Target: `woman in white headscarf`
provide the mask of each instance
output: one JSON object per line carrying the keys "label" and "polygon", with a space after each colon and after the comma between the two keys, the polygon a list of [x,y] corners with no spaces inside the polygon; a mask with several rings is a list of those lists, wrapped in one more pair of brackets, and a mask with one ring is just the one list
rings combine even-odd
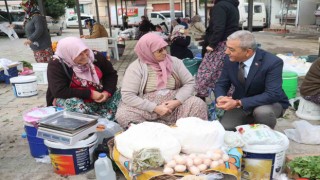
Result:
{"label": "woman in white headscarf", "polygon": [[170,51],[171,55],[176,57],[180,59],[188,58],[192,58],[194,57],[192,52],[188,49],[188,45],[189,46],[191,41],[191,37],[190,37],[187,29],[185,29],[185,26],[181,25],[176,25],[173,30],[170,38],[171,42]]}

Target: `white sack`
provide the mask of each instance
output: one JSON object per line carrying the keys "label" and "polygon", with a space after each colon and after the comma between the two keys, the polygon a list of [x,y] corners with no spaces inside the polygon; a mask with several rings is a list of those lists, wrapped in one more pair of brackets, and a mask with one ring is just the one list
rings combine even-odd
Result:
{"label": "white sack", "polygon": [[282,137],[275,131],[268,126],[263,124],[256,124],[252,125],[241,125],[236,127],[237,131],[240,135],[245,144],[250,145],[272,145],[276,144],[280,145],[284,143],[284,141]]}
{"label": "white sack", "polygon": [[181,145],[183,152],[187,154],[196,153],[205,153],[210,150],[221,148],[223,144],[224,140],[225,130],[219,121],[205,121],[199,118],[193,117],[186,118],[182,118],[176,121],[177,128],[174,128],[175,136],[179,141]]}
{"label": "white sack", "polygon": [[126,131],[116,136],[115,137],[115,141],[116,147],[121,154],[127,158],[132,159],[133,152],[145,148],[159,148],[162,156],[166,162],[170,161],[174,156],[179,154],[181,150],[181,147],[178,141],[172,134],[172,129],[168,126],[161,123],[149,122],[145,122],[137,125],[133,125]]}
{"label": "white sack", "polygon": [[299,120],[301,121],[297,121],[293,122],[293,126],[297,129],[288,129],[284,130],[284,131],[288,138],[293,140],[299,143],[310,144],[320,144],[320,126],[315,126],[304,120]]}

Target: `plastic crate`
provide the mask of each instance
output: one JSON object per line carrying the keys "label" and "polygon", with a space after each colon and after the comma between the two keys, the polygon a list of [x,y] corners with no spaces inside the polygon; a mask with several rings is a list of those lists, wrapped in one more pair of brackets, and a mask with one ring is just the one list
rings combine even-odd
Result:
{"label": "plastic crate", "polygon": [[10,84],[10,78],[18,76],[18,73],[17,66],[15,66],[8,69],[9,76],[8,74],[8,76],[4,74],[4,70],[2,69],[0,69],[0,82],[4,82],[3,81],[7,84]]}

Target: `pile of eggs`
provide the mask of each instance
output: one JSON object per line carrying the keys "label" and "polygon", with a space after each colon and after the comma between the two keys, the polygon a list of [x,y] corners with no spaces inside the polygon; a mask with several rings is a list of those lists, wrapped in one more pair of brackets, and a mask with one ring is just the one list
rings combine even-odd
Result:
{"label": "pile of eggs", "polygon": [[219,149],[211,151],[209,151],[205,154],[198,154],[182,155],[178,155],[174,156],[174,158],[165,164],[164,168],[163,173],[167,174],[171,174],[185,172],[186,172],[187,169],[191,174],[196,175],[200,174],[200,172],[201,172],[208,169],[208,168],[212,169],[229,160],[229,156]]}

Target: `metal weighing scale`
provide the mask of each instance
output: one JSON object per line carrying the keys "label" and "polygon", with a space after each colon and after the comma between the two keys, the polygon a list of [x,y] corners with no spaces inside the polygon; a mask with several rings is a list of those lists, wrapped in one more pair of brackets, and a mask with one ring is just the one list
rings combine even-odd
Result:
{"label": "metal weighing scale", "polygon": [[59,142],[68,145],[72,145],[81,140],[85,138],[90,134],[96,131],[97,121],[99,117],[97,116],[90,115],[79,113],[63,111],[56,113],[40,120],[39,126],[38,128],[37,137],[45,139],[52,141]]}

